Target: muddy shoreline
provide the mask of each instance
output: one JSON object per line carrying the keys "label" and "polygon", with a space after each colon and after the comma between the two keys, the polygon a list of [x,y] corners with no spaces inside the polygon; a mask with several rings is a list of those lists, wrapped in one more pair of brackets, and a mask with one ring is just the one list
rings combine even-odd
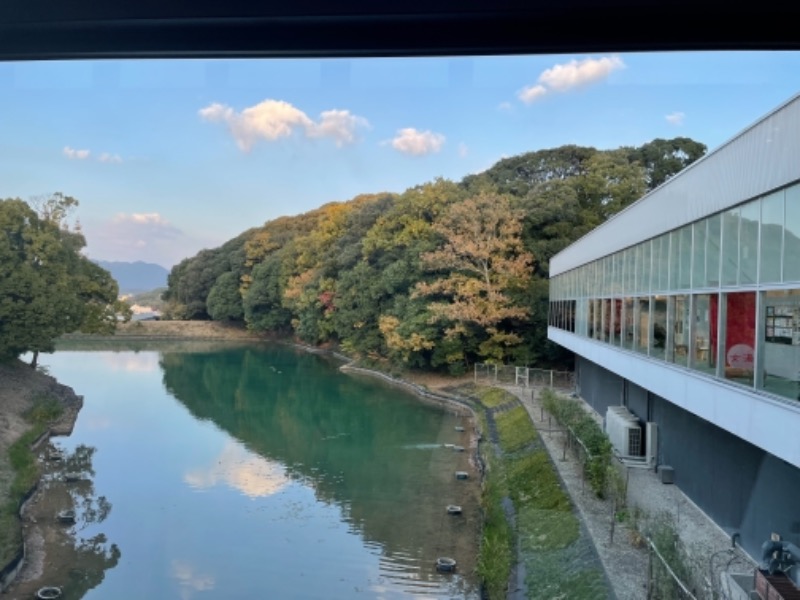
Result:
{"label": "muddy shoreline", "polygon": [[[8,460],[8,448],[32,428],[24,416],[37,399],[44,397],[56,400],[62,408],[61,416],[47,428],[31,445],[31,451],[35,453],[49,444],[50,438],[70,435],[73,430],[84,398],[76,393],[73,389],[57,382],[54,378],[19,361],[0,365],[0,424],[0,449],[3,463],[0,467],[0,497],[4,503],[10,500],[10,491],[14,475]],[[24,497],[19,510],[19,520],[14,526],[20,528],[15,531],[4,531],[3,535],[16,536],[21,529],[22,543],[13,556],[0,566],[0,591],[7,594],[16,586],[22,573],[32,564],[43,564],[45,558],[44,549],[37,541],[37,534],[28,527],[26,511],[40,493],[41,475],[33,488]]]}

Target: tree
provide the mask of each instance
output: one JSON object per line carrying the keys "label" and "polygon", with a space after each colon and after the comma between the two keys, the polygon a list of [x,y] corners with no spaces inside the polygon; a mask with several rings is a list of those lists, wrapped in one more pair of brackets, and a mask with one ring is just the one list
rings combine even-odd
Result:
{"label": "tree", "polygon": [[504,360],[506,348],[522,341],[516,333],[503,328],[503,324],[515,320],[525,320],[529,311],[514,302],[509,293],[524,287],[529,279],[533,257],[523,249],[521,239],[521,213],[512,209],[507,196],[485,193],[453,205],[433,227],[443,237],[443,244],[437,249],[422,256],[422,263],[428,271],[441,274],[437,279],[416,283],[414,296],[426,296],[435,299],[427,306],[433,321],[445,322],[449,325],[445,331],[445,337],[466,337],[477,332],[479,339],[478,354],[485,358]]}
{"label": "tree", "polygon": [[631,160],[638,161],[645,170],[647,189],[651,191],[706,154],[707,146],[684,136],[667,140],[658,138],[640,147],[627,149]]}
{"label": "tree", "polygon": [[33,352],[32,366],[36,366],[39,352],[53,351],[55,340],[63,334],[78,330],[91,331],[108,330],[116,325],[117,284],[107,271],[91,262],[80,253],[86,242],[79,230],[71,230],[66,219],[77,205],[76,199],[56,193],[50,198],[40,201],[41,213],[37,214],[29,205],[18,199],[0,200],[0,357],[15,357],[25,352]]}
{"label": "tree", "polygon": [[207,298],[207,306],[209,314],[214,320],[223,321],[241,321],[244,315],[244,311],[242,305],[242,299],[240,294],[239,279],[234,272],[226,272],[218,277]]}

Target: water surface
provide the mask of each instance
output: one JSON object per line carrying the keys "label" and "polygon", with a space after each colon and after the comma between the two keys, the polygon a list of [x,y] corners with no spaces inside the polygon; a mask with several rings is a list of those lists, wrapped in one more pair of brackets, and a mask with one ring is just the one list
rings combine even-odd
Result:
{"label": "water surface", "polygon": [[[474,571],[479,523],[477,482],[455,480],[455,470],[474,472],[467,453],[455,452],[444,444],[467,445],[469,434],[454,430],[466,420],[376,380],[342,375],[330,359],[280,346],[246,346],[198,352],[121,351],[77,352],[61,351],[44,359],[52,374],[86,398],[73,435],[58,442],[68,451],[82,444],[96,448],[93,458],[95,492],[105,496],[114,506],[105,521],[89,526],[81,535],[103,534],[122,552],[118,563],[85,598],[436,598],[479,598]],[[456,574],[437,573],[433,564],[438,556],[453,556],[460,566]],[[447,516],[446,504],[463,505],[463,517]]]}

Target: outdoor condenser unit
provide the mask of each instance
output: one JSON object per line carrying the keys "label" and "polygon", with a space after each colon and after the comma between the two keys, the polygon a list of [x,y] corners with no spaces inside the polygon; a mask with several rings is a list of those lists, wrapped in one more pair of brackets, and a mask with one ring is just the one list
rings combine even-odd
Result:
{"label": "outdoor condenser unit", "polygon": [[610,406],[606,414],[606,432],[612,444],[618,453],[624,457],[639,457],[643,456],[642,439],[642,429],[636,416],[623,406]]}

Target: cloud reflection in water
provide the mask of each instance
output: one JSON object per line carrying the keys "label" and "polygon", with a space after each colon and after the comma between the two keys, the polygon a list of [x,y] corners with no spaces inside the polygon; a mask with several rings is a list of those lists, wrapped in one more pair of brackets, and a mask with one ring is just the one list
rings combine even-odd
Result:
{"label": "cloud reflection in water", "polygon": [[232,442],[228,442],[212,465],[191,470],[184,475],[184,480],[187,484],[196,489],[207,489],[224,483],[251,498],[268,496],[276,493],[285,487],[290,481],[281,465],[272,462],[251,453],[241,446]]}

